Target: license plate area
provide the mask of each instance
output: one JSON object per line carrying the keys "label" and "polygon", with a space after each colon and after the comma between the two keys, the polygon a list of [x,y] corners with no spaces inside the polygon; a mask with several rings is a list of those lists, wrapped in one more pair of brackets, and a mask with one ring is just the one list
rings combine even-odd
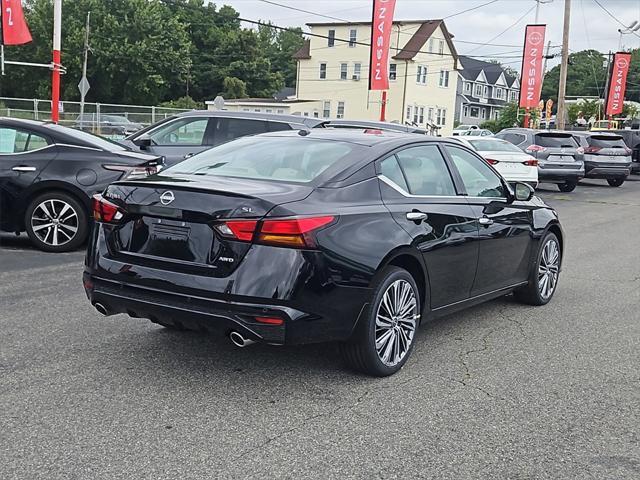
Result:
{"label": "license plate area", "polygon": [[573,156],[567,155],[549,155],[548,160],[548,161],[552,162],[563,163],[570,163],[574,162],[574,160]]}

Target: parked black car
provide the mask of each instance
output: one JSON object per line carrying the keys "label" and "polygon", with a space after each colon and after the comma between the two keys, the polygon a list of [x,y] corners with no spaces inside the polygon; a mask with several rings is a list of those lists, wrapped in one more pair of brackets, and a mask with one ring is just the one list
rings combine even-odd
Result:
{"label": "parked black car", "polygon": [[164,156],[168,167],[209,148],[243,136],[279,131],[307,129],[324,125],[324,120],[311,117],[250,112],[208,111],[190,111],[170,117],[143,129],[121,141],[126,146],[152,154]]}
{"label": "parked black car", "polygon": [[573,136],[584,150],[585,178],[606,179],[610,186],[617,187],[621,186],[629,176],[632,160],[631,156],[632,150],[626,146],[622,137],[618,135],[606,132],[588,132],[571,132]]}
{"label": "parked black car", "polygon": [[273,344],[297,344],[340,340],[349,364],[372,375],[390,375],[402,367],[412,349],[419,322],[513,292],[519,300],[536,305],[547,304],[556,290],[563,249],[563,236],[556,212],[535,197],[530,186],[516,183],[515,193],[482,158],[456,141],[393,133],[374,134],[328,129],[286,132],[247,137],[216,147],[146,179],[116,182],[94,199],[94,214],[98,222],[87,252],[84,285],[90,302],[103,314],[126,313],[135,318],[144,317],[171,329],[222,329],[239,347],[257,341]]}
{"label": "parked black car", "polygon": [[162,158],[129,151],[122,146],[89,133],[53,124],[26,120],[0,118],[0,230],[19,233],[25,230],[36,247],[46,251],[59,252],[75,249],[86,239],[90,225],[91,205],[91,195],[103,191],[107,184],[126,177],[145,176],[150,173],[155,173],[162,162]]}
{"label": "parked black car", "polygon": [[632,156],[631,173],[640,174],[640,130],[635,128],[633,129],[610,130],[609,133],[620,135],[623,139],[627,147],[632,150]]}
{"label": "parked black car", "polygon": [[499,132],[495,137],[509,141],[531,155],[538,160],[538,176],[539,182],[556,183],[561,192],[570,192],[575,189],[579,181],[584,177],[585,173],[583,158],[583,151],[570,133],[559,131],[545,131],[521,128],[509,128]]}

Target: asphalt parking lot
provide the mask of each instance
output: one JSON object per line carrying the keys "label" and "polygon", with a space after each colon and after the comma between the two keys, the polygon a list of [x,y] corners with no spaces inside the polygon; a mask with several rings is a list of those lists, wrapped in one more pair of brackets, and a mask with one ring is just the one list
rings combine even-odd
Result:
{"label": "asphalt parking lot", "polygon": [[574,193],[560,193],[550,185],[538,194],[559,211],[568,242],[559,288],[552,303],[542,308],[521,306],[507,297],[422,327],[412,358],[401,372],[391,378],[373,379],[345,371],[334,346],[234,348],[226,339],[194,333],[174,333],[143,320],[132,320],[123,315],[103,318],[88,304],[81,283],[83,252],[55,255],[38,253],[23,239],[4,234],[0,239],[0,479],[396,478],[473,479],[640,479],[640,176],[616,189],[603,182],[584,182]]}

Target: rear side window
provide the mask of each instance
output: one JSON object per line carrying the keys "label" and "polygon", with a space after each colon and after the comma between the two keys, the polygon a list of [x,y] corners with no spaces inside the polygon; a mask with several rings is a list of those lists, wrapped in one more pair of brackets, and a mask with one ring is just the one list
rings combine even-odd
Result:
{"label": "rear side window", "polygon": [[36,150],[48,146],[48,141],[44,138],[35,134],[10,128],[0,128],[0,154],[17,153]]}
{"label": "rear side window", "polygon": [[604,136],[587,136],[587,142],[590,146],[604,148],[626,148],[626,145],[622,137]]}
{"label": "rear side window", "polygon": [[496,138],[500,138],[505,140],[515,145],[518,145],[524,142],[526,138],[525,135],[513,133],[500,133],[496,135]]}
{"label": "rear side window", "polygon": [[408,148],[397,153],[397,159],[407,181],[409,193],[416,195],[433,196],[455,196],[456,192],[451,176],[444,159],[438,147],[434,145],[425,145]]}
{"label": "rear side window", "polygon": [[579,146],[575,139],[571,135],[551,134],[535,134],[535,144],[543,147],[558,148],[576,148]]}
{"label": "rear side window", "polygon": [[409,192],[409,188],[407,184],[404,176],[395,156],[395,155],[382,161],[380,165],[380,173],[404,190],[405,192]]}
{"label": "rear side window", "polygon": [[365,148],[346,143],[303,138],[285,137],[266,137],[262,138],[248,137],[224,144],[196,155],[162,172],[162,174],[183,174],[234,177],[302,183],[309,183],[335,164],[347,158],[355,148]]}
{"label": "rear side window", "polygon": [[214,137],[214,144],[219,145],[240,137],[259,134],[267,132],[267,122],[262,120],[257,120],[234,118],[219,118],[218,121]]}

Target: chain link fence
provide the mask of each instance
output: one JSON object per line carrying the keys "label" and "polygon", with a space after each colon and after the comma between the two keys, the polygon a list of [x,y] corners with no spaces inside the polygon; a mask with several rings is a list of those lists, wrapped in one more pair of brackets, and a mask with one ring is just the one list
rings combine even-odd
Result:
{"label": "chain link fence", "polygon": [[[84,104],[84,114],[80,113],[80,102],[62,101],[60,105],[60,124],[71,127],[77,128],[110,138],[122,138],[146,126],[178,113],[187,111],[180,109],[152,106],[88,103]],[[51,100],[0,97],[0,117],[6,117],[46,121],[51,121]]]}

